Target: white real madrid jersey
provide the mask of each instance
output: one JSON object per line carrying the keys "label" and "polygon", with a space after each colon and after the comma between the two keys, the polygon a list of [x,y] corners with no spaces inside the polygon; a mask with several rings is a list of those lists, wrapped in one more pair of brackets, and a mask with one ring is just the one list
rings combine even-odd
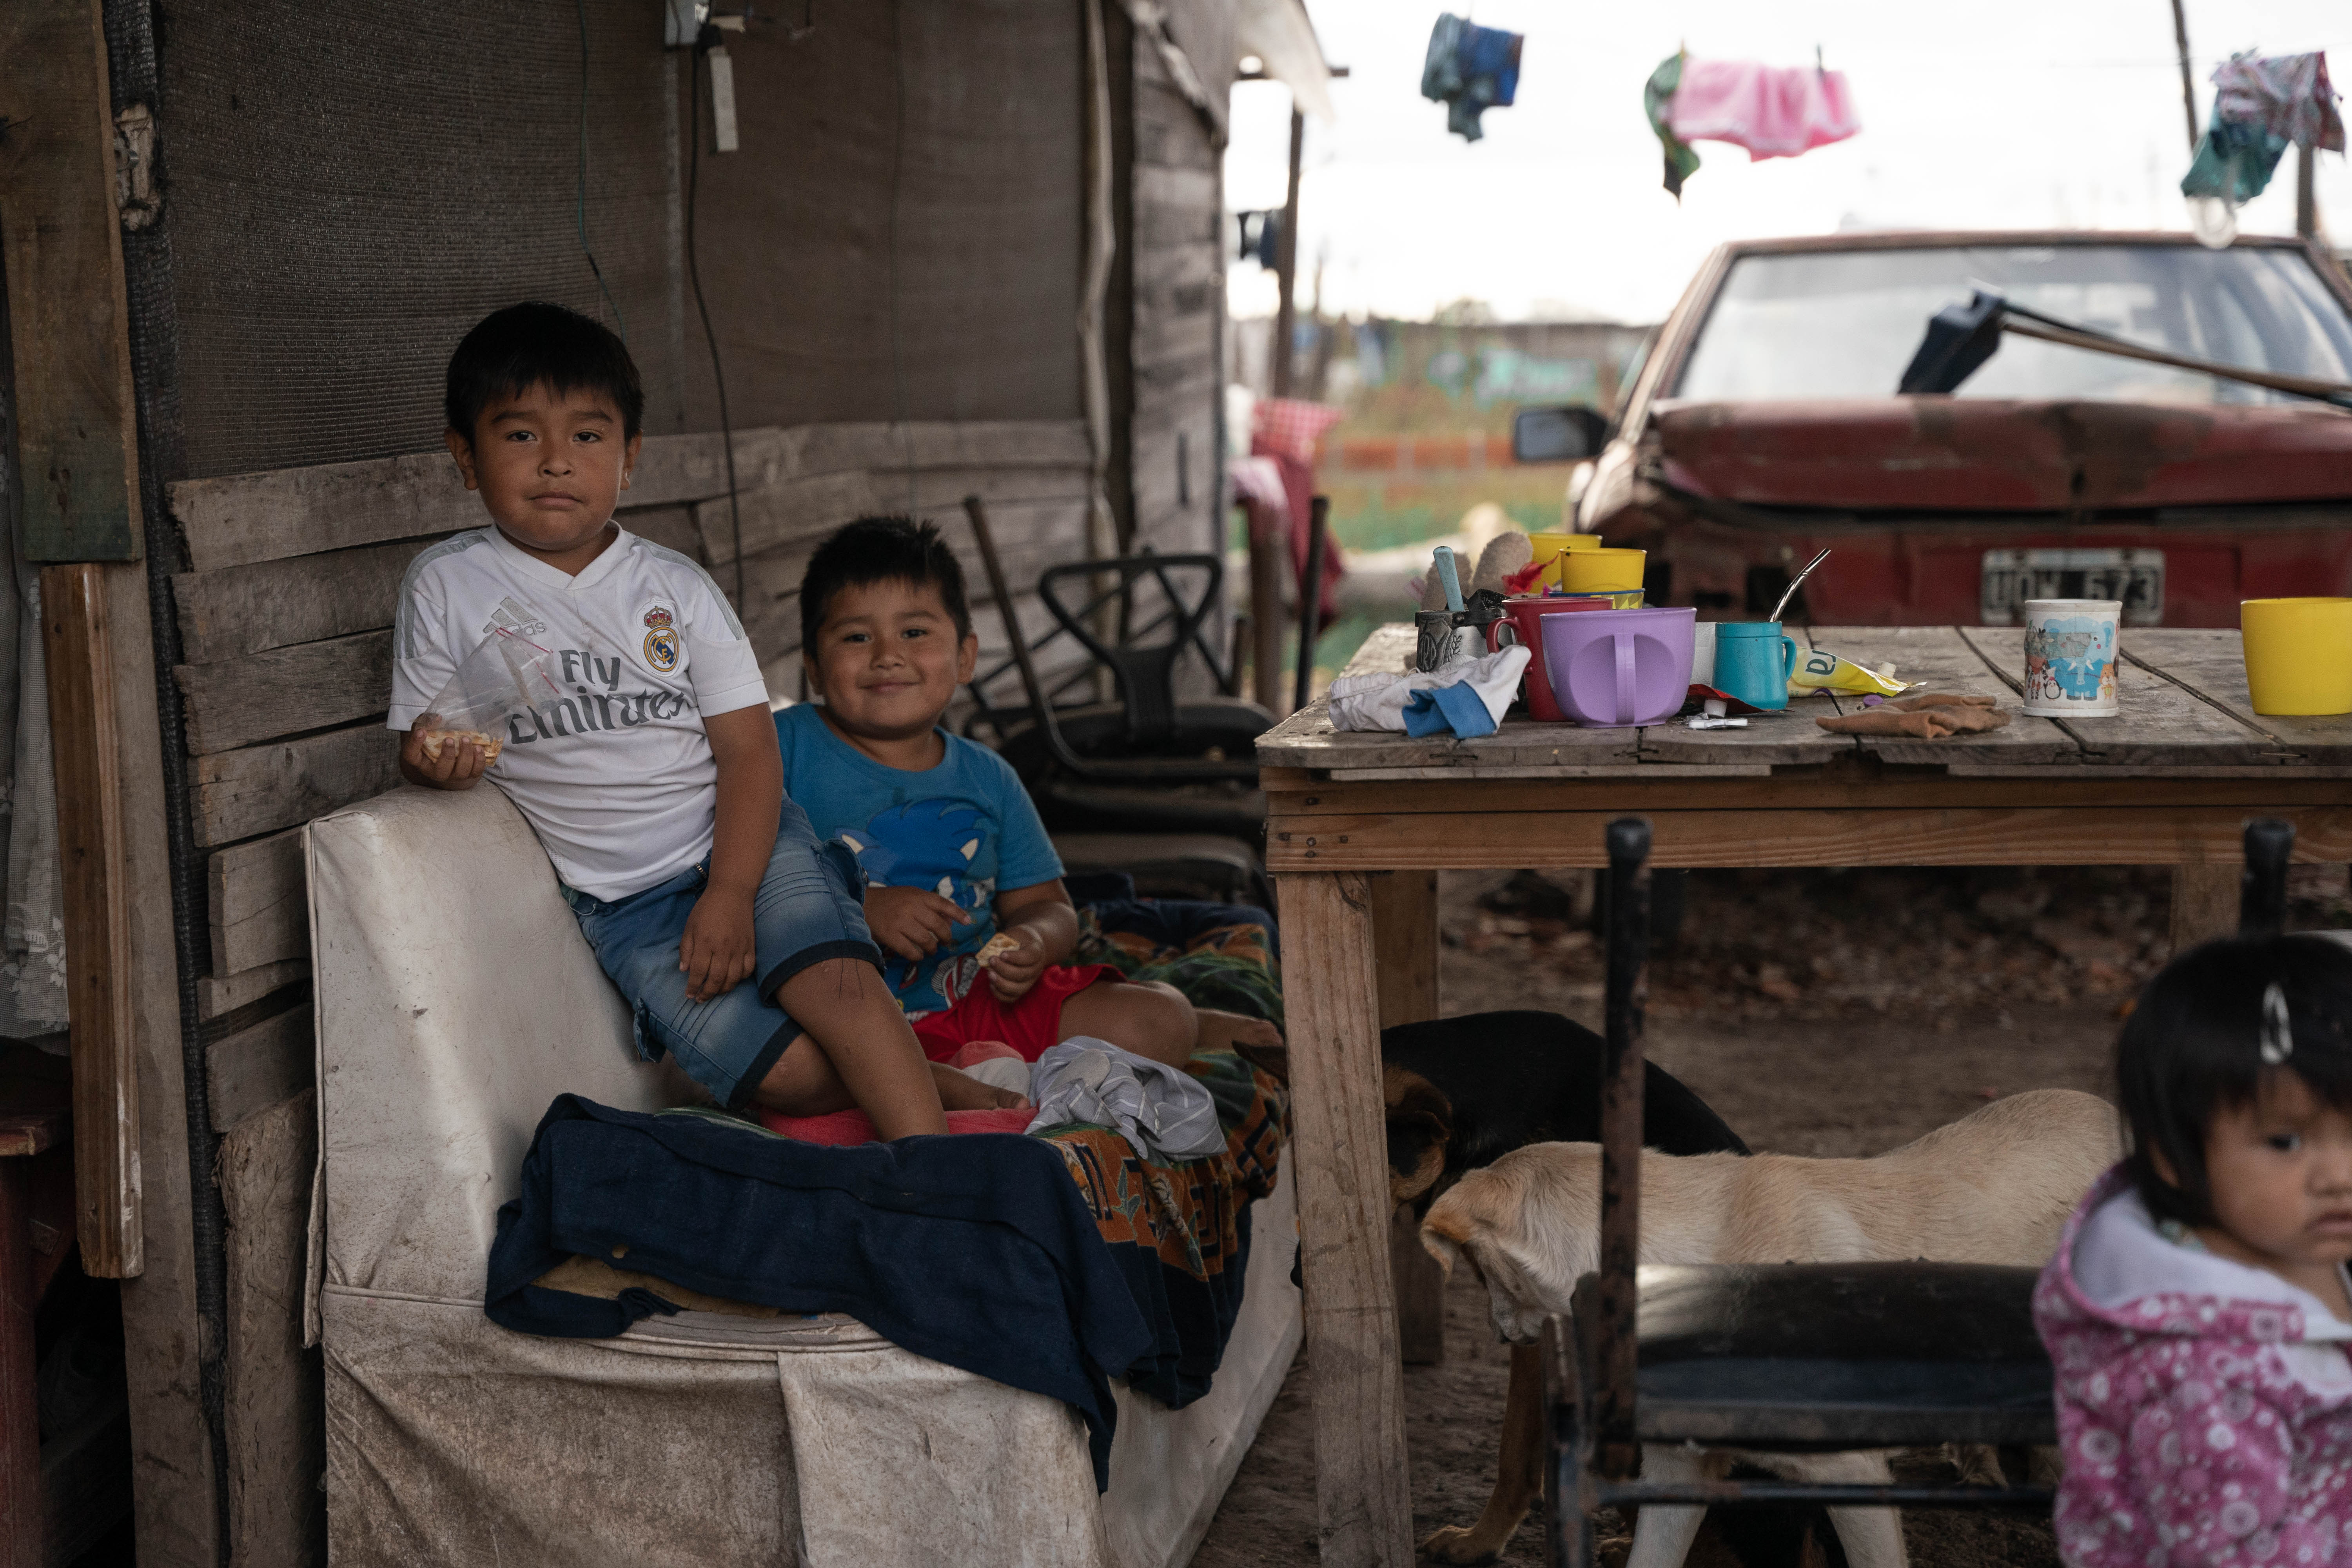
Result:
{"label": "white real madrid jersey", "polygon": [[454,536],[420,552],[404,575],[397,613],[389,729],[404,732],[443,690],[458,664],[499,626],[544,649],[563,690],[508,721],[503,751],[487,773],[524,812],[565,884],[598,899],[614,900],[658,884],[705,858],[714,839],[717,767],[703,725],[705,717],[767,703],[765,688],[743,627],[706,572],[688,558],[625,531],[575,576],[566,575],[485,528]]}

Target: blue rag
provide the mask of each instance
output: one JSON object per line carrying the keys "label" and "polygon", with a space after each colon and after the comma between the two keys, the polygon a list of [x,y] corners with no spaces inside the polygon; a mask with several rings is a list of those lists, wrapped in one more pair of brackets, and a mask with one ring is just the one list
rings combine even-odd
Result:
{"label": "blue rag", "polygon": [[1466,681],[1443,687],[1419,689],[1411,693],[1402,717],[1407,735],[1417,738],[1449,730],[1463,740],[1494,733],[1498,726],[1484,698]]}

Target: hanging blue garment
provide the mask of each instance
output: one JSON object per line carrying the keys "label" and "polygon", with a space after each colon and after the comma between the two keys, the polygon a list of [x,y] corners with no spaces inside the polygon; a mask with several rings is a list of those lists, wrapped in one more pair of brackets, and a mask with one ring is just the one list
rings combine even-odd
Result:
{"label": "hanging blue garment", "polygon": [[2184,195],[2218,197],[2240,205],[2261,195],[2267,186],[2289,142],[2256,121],[2235,121],[2212,119],[2198,146],[2191,167],[2179,184]]}
{"label": "hanging blue garment", "polygon": [[1473,142],[1484,137],[1480,117],[1486,108],[1510,106],[1515,100],[1524,36],[1481,26],[1451,14],[1442,14],[1434,26],[1425,60],[1422,89],[1423,98],[1448,104],[1448,129]]}

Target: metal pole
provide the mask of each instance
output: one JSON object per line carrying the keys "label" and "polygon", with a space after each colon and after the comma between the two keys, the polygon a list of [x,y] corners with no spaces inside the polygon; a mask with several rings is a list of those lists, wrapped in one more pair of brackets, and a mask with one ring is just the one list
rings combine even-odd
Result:
{"label": "metal pole", "polygon": [[1305,574],[1299,588],[1299,638],[1292,710],[1303,710],[1310,697],[1314,667],[1314,647],[1318,634],[1327,539],[1328,500],[1324,495],[1315,495],[1310,504],[1310,532]]}
{"label": "metal pole", "polygon": [[2247,823],[2243,831],[2244,866],[2241,881],[2241,911],[2239,933],[2243,936],[2273,936],[2284,930],[2287,900],[2286,874],[2296,833],[2293,823],[2278,818],[2257,818]]}
{"label": "metal pole", "polygon": [[2192,78],[2191,60],[2185,18],[2184,0],[2171,0],[2189,145],[2192,157],[2200,141],[2200,135]]}
{"label": "metal pole", "polygon": [[1601,1085],[1601,1177],[1594,1437],[1601,1475],[1622,1479],[1637,1473],[1640,1449],[1635,1432],[1639,1211],[1644,1076],[1642,1035],[1649,920],[1651,824],[1641,817],[1622,817],[1609,824],[1604,836],[1610,867],[1605,946],[1604,1064]]}
{"label": "metal pole", "polygon": [[1293,396],[1293,342],[1295,318],[1294,290],[1296,272],[1298,209],[1304,130],[1304,117],[1295,105],[1291,115],[1287,187],[1277,247],[1278,303],[1271,360],[1273,395],[1278,397]]}

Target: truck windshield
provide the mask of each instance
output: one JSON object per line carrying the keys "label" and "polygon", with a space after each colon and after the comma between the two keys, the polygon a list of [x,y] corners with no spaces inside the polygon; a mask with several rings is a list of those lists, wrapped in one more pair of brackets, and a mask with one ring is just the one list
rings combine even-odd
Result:
{"label": "truck windshield", "polygon": [[[1675,396],[1698,401],[1891,397],[1934,312],[1983,286],[2039,311],[2173,353],[2255,369],[2352,383],[2352,320],[2299,250],[2275,247],[2068,244],[2044,247],[1968,247],[1744,256],[1732,266],[1679,377]],[[2008,335],[1994,357],[1958,389],[1961,397],[2239,405],[2305,401],[2221,378]]]}

